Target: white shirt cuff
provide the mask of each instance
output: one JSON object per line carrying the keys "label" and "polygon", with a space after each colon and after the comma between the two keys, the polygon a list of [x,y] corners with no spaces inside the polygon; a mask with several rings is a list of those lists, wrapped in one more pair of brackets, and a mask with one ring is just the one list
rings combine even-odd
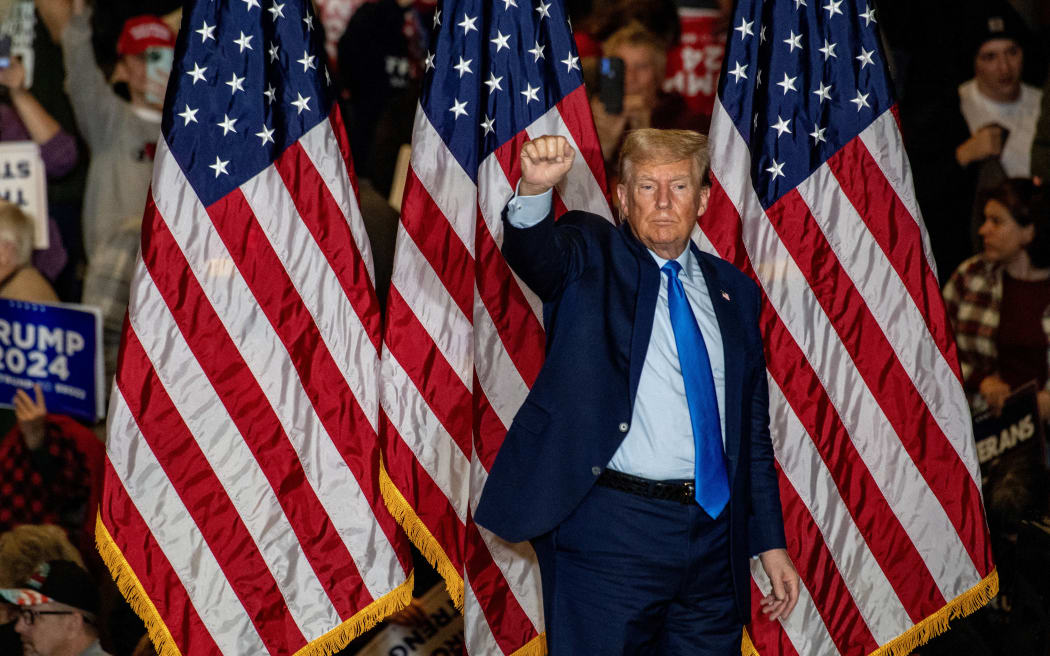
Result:
{"label": "white shirt cuff", "polygon": [[553,192],[551,188],[542,194],[530,196],[519,196],[516,189],[515,194],[509,202],[507,208],[507,220],[514,228],[529,228],[541,222],[551,210],[552,204]]}

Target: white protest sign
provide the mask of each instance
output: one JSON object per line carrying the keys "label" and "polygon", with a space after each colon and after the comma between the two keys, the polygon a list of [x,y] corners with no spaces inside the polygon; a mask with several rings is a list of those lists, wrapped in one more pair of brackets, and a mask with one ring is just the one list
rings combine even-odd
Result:
{"label": "white protest sign", "polygon": [[49,246],[48,233],[48,221],[46,187],[46,175],[38,144],[31,141],[0,142],[0,199],[16,204],[34,221],[34,249],[45,249]]}
{"label": "white protest sign", "polygon": [[391,623],[359,652],[359,656],[458,656],[464,653],[463,619],[448,596],[444,586],[436,583],[420,600],[426,618],[407,626]]}

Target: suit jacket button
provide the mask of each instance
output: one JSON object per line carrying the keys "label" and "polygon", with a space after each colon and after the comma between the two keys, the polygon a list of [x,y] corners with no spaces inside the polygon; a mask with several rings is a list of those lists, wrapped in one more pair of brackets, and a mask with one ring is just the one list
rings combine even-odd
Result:
{"label": "suit jacket button", "polygon": [[626,422],[622,422],[619,424],[619,428],[620,432],[627,432],[629,428],[629,424]]}
{"label": "suit jacket button", "polygon": [[602,470],[601,468],[597,466],[592,466],[591,471],[594,476],[598,476],[600,475]]}

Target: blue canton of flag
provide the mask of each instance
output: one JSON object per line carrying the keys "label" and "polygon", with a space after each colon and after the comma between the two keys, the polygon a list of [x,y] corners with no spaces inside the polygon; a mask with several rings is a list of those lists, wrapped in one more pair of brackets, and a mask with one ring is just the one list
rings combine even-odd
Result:
{"label": "blue canton of flag", "polygon": [[566,16],[560,3],[540,1],[534,5],[526,0],[495,0],[491,3],[469,0],[464,2],[446,2],[436,12],[433,23],[437,33],[436,47],[427,53],[424,65],[428,75],[421,102],[423,110],[456,159],[476,184],[478,164],[492,152],[542,116],[583,82],[580,66]]}
{"label": "blue canton of flag", "polygon": [[810,175],[844,145],[857,136],[894,102],[885,62],[881,60],[874,9],[862,1],[860,13],[851,11],[843,0],[808,0],[778,0],[774,2],[744,0],[737,8],[725,55],[725,71],[720,82],[720,99],[752,153],[752,179],[763,205],[767,207]]}
{"label": "blue canton of flag", "polygon": [[264,9],[257,0],[194,3],[188,23],[192,32],[179,41],[167,93],[162,132],[173,154],[201,200],[208,206],[270,165],[278,154],[327,117],[332,100],[331,85],[315,16],[304,2],[272,2]]}

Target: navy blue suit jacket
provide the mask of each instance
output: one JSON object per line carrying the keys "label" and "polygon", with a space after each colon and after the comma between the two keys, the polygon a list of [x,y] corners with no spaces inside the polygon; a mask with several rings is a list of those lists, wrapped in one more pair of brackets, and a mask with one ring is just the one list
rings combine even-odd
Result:
{"label": "navy blue suit jacket", "polygon": [[[569,212],[556,224],[551,213],[538,225],[520,230],[509,224],[504,210],[504,254],[513,271],[543,300],[547,358],[528,396],[515,417],[490,472],[475,514],[476,522],[511,542],[533,539],[553,529],[578,506],[623,441],[632,418],[632,408],[650,337],[661,278],[656,262],[626,224],[618,228],[598,216],[582,212]],[[725,433],[731,494],[729,505],[731,564],[738,608],[746,623],[750,610],[749,557],[766,550],[785,546],[781,508],[768,425],[768,389],[759,324],[760,297],[757,285],[728,262],[700,251],[690,243],[704,273],[722,337],[725,355]]]}

